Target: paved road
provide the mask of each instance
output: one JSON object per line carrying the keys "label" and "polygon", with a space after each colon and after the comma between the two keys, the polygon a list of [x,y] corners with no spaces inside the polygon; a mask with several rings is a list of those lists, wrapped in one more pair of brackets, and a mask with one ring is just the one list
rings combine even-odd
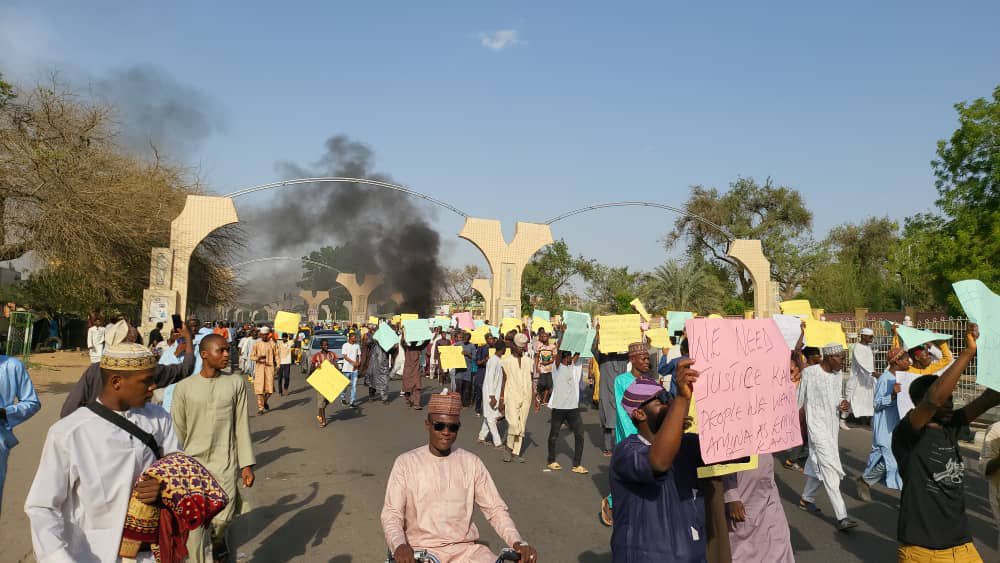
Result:
{"label": "paved road", "polygon": [[[234,525],[242,561],[263,562],[287,561],[382,562],[385,550],[379,520],[386,479],[395,455],[427,442],[422,422],[426,413],[409,410],[398,400],[387,406],[365,403],[359,411],[330,407],[334,420],[323,430],[314,421],[314,395],[298,374],[294,374],[292,395],[273,399],[271,413],[251,419],[258,461],[256,486],[247,494],[254,509]],[[598,451],[600,432],[596,409],[583,414],[588,438],[583,463],[593,472],[585,477],[567,472],[543,472],[548,419],[545,409],[528,417],[527,464],[504,464],[498,451],[474,444],[480,420],[466,413],[458,444],[480,455],[490,469],[523,535],[539,549],[543,561],[593,563],[610,561],[609,531],[596,518],[600,495],[607,490],[608,464]],[[849,478],[843,484],[849,512],[861,525],[850,535],[835,532],[831,517],[816,518],[794,507],[804,479],[801,474],[778,468],[777,476],[790,524],[797,561],[808,562],[890,561],[894,558],[897,497],[876,488],[873,503],[862,505]],[[17,431],[23,444],[13,452],[4,501],[0,539],[2,561],[33,561],[27,522],[22,510],[25,493],[34,473],[46,429],[55,419],[68,386],[55,386],[42,395],[43,410]],[[968,508],[976,543],[986,561],[996,561],[995,539],[984,480],[977,474],[977,456],[966,451],[969,485]],[[870,444],[870,433],[859,428],[841,434],[843,464],[851,477],[863,468]],[[480,514],[476,519],[485,543],[498,550],[501,542]],[[572,439],[564,429],[560,446],[560,462],[568,467]],[[829,515],[832,509],[821,493],[817,503]],[[394,380],[391,387],[394,397],[400,383]]]}

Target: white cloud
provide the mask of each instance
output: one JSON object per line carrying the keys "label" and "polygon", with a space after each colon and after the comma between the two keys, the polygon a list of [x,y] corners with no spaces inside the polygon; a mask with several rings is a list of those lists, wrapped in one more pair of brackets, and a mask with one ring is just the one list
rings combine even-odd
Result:
{"label": "white cloud", "polygon": [[522,43],[518,36],[517,30],[511,29],[504,29],[489,33],[480,33],[481,44],[490,50],[499,51]]}

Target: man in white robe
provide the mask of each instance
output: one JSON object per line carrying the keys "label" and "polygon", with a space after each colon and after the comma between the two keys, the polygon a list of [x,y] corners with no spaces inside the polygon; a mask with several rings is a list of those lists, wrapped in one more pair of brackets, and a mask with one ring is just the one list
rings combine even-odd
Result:
{"label": "man in white robe", "polygon": [[851,375],[846,384],[846,398],[850,405],[850,413],[863,424],[870,425],[871,418],[874,414],[874,388],[877,377],[874,367],[874,354],[870,346],[874,338],[874,331],[869,328],[862,328],[860,337],[860,341],[852,347]]}
{"label": "man in white robe", "polygon": [[[159,406],[147,404],[156,386],[155,376],[156,360],[152,353],[143,345],[122,343],[105,350],[100,363],[104,383],[98,400],[76,411],[49,427],[36,475],[27,496],[24,510],[28,516],[35,557],[40,563],[114,562],[119,560],[119,549],[129,501],[137,479],[159,456],[180,451],[169,414]],[[106,414],[123,418],[152,435],[160,451],[156,453],[146,444],[95,412],[105,408],[111,410]],[[137,486],[138,500],[153,506],[159,501],[160,487],[156,480],[147,480]],[[151,552],[141,552],[135,560],[144,562],[156,560]]]}
{"label": "man in white robe", "polygon": [[815,505],[815,495],[821,485],[829,498],[836,517],[838,530],[844,531],[857,526],[856,522],[848,517],[845,504],[838,485],[845,474],[842,467],[839,452],[839,411],[846,412],[850,405],[841,397],[842,381],[841,372],[846,353],[840,344],[829,344],[822,349],[823,357],[821,363],[807,367],[803,372],[799,390],[799,403],[805,414],[809,443],[809,457],[804,469],[807,478],[798,506],[814,514],[821,512]]}
{"label": "man in white robe", "polygon": [[99,317],[94,319],[93,324],[88,330],[87,337],[87,345],[91,363],[98,363],[105,348],[105,341],[106,327],[105,329],[103,318]]}
{"label": "man in white robe", "polygon": [[501,340],[495,343],[494,354],[490,356],[485,367],[485,372],[482,389],[482,409],[483,423],[478,438],[480,443],[485,444],[487,437],[491,435],[494,447],[498,449],[504,447],[498,428],[498,421],[502,415],[498,408],[503,388],[504,378],[501,360],[506,351],[506,344]]}

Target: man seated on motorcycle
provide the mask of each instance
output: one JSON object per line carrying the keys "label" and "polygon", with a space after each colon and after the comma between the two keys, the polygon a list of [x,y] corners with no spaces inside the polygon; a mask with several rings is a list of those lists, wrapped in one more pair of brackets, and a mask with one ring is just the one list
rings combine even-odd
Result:
{"label": "man seated on motorcycle", "polygon": [[523,541],[486,467],[479,457],[463,449],[453,447],[460,427],[461,395],[445,391],[432,397],[427,407],[428,413],[425,425],[429,433],[429,444],[398,455],[389,477],[381,519],[386,541],[397,563],[414,563],[414,550],[427,550],[444,563],[494,563],[496,556],[485,546],[475,543],[479,536],[478,529],[472,522],[473,505],[477,504],[498,535],[519,554],[523,563],[537,563],[536,550]]}

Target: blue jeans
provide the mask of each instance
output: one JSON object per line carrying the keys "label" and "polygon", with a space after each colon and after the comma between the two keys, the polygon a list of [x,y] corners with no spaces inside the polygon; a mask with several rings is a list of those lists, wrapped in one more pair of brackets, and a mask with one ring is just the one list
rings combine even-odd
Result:
{"label": "blue jeans", "polygon": [[[350,382],[349,386],[350,392],[350,399],[349,403],[352,404],[356,401],[356,388],[358,373],[357,371],[352,371],[350,372],[343,372],[346,377],[349,378]],[[347,394],[347,388],[345,388],[340,397],[343,401]]]}

